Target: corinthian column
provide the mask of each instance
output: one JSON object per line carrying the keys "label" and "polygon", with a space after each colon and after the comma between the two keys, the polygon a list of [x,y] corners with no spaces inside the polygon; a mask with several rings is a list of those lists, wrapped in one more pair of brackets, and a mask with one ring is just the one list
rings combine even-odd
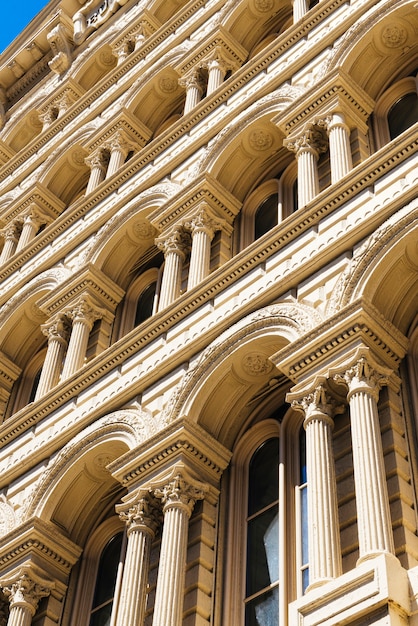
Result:
{"label": "corinthian column", "polygon": [[218,50],[216,51],[215,56],[206,62],[206,66],[208,70],[208,74],[207,95],[209,95],[217,89],[222,83],[226,74],[227,68],[225,61],[222,57]]}
{"label": "corinthian column", "polygon": [[94,307],[93,307],[88,297],[82,297],[76,305],[69,311],[65,313],[72,321],[72,329],[61,378],[64,380],[70,376],[84,365],[89,337],[89,335],[95,321],[102,317],[102,313]]}
{"label": "corinthian column", "polygon": [[35,401],[44,395],[59,382],[64,355],[67,347],[70,328],[70,324],[68,318],[64,315],[59,315],[41,327],[43,334],[48,337],[48,344],[47,351],[41,374],[35,396]]}
{"label": "corinthian column", "polygon": [[338,181],[352,169],[352,159],[350,141],[350,131],[345,121],[343,113],[334,113],[326,122],[329,141],[331,176],[331,182],[334,183]]}
{"label": "corinthian column", "polygon": [[5,263],[15,252],[17,243],[19,238],[21,227],[17,222],[10,222],[1,232],[2,236],[4,237],[5,241],[2,252],[0,258],[0,264]]}
{"label": "corinthian column", "polygon": [[101,148],[89,157],[85,159],[86,164],[90,167],[91,170],[89,180],[87,185],[86,194],[88,194],[94,190],[105,178],[109,159],[106,151]]}
{"label": "corinthian column", "polygon": [[307,12],[308,9],[307,4],[307,0],[293,0],[293,22],[295,23],[304,17],[304,16]]}
{"label": "corinthian column", "polygon": [[107,169],[106,178],[108,178],[114,174],[123,164],[129,152],[132,148],[132,143],[128,139],[124,131],[118,130],[112,138],[108,145],[110,152],[110,157],[109,164]]}
{"label": "corinthian column", "polygon": [[201,208],[196,216],[184,225],[191,232],[192,240],[189,275],[188,278],[188,289],[191,289],[209,275],[210,267],[211,242],[214,236],[216,230],[220,229],[221,225],[215,221],[205,209]]}
{"label": "corinthian column", "polygon": [[120,598],[117,615],[116,626],[143,626],[145,614],[151,544],[160,521],[160,513],[153,498],[149,493],[139,493],[136,501],[132,501],[116,506],[116,510],[119,514],[120,518],[127,523],[127,546]]}
{"label": "corinthian column", "polygon": [[377,404],[379,392],[382,385],[387,383],[391,371],[377,364],[371,355],[363,352],[357,361],[342,374],[335,374],[335,381],[347,383],[350,410],[353,462],[357,510],[360,561],[382,553],[394,553],[394,548],[382,444]]}
{"label": "corinthian column", "polygon": [[184,109],[184,114],[186,114],[192,110],[200,101],[203,89],[198,73],[198,71],[194,71],[194,72],[183,78],[179,80],[179,85],[186,88],[186,97]]}
{"label": "corinthian column", "polygon": [[48,595],[53,587],[53,583],[44,581],[31,571],[23,571],[14,579],[0,581],[1,586],[5,595],[9,598],[10,605],[10,609],[7,626],[30,626],[38,605],[40,599]]}
{"label": "corinthian column", "polygon": [[36,235],[41,225],[46,223],[49,220],[38,211],[32,208],[30,208],[23,216],[23,224],[19,240],[17,244],[16,251],[17,252],[24,248]]}
{"label": "corinthian column", "polygon": [[158,309],[161,310],[173,302],[180,294],[182,267],[190,244],[189,238],[180,226],[167,236],[156,239],[156,245],[164,252],[165,262],[161,285],[159,304]]}
{"label": "corinthian column", "polygon": [[[309,590],[341,575],[342,569],[338,514],[337,489],[332,441],[333,415],[339,408],[326,390],[324,384],[319,384],[313,391],[299,400],[293,400],[292,405],[295,409],[303,410],[305,415],[304,425],[306,432],[307,469],[308,485],[308,529],[309,563]],[[292,399],[293,395],[289,394],[288,399]]]}
{"label": "corinthian column", "polygon": [[327,146],[321,131],[317,130],[311,125],[307,125],[299,136],[285,140],[284,145],[290,150],[295,152],[298,166],[298,176],[297,180],[298,186],[298,204],[299,208],[303,207],[316,197],[319,191],[319,185],[317,163],[320,153],[325,152]]}
{"label": "corinthian column", "polygon": [[204,498],[207,486],[194,480],[181,469],[163,488],[155,488],[154,495],[162,501],[164,518],[154,612],[153,621],[153,626],[181,626],[182,618],[185,572],[187,550],[188,522],[196,501]]}

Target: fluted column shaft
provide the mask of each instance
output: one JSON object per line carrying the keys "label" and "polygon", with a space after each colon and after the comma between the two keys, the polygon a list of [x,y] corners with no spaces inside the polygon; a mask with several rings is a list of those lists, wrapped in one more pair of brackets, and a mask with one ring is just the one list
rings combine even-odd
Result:
{"label": "fluted column shaft", "polygon": [[337,113],[332,115],[330,120],[327,126],[328,132],[330,156],[331,178],[331,182],[334,183],[338,181],[352,170],[352,159],[350,143],[350,131],[342,114]]}
{"label": "fluted column shaft", "polygon": [[0,264],[5,263],[15,252],[20,233],[20,228],[18,224],[13,222],[3,229],[2,234],[5,240],[5,241],[0,258]]}
{"label": "fluted column shaft", "polygon": [[215,233],[220,227],[203,208],[198,212],[197,216],[184,225],[191,231],[192,236],[192,240],[189,272],[188,281],[188,289],[191,289],[209,275],[210,269],[211,243]]}
{"label": "fluted column shaft", "polygon": [[38,212],[31,210],[25,215],[21,232],[18,243],[17,242],[16,252],[17,252],[24,248],[36,235],[42,223],[46,223]]}
{"label": "fluted column shaft", "polygon": [[126,505],[118,505],[116,509],[122,520],[128,523],[128,538],[122,584],[116,626],[143,626],[145,615],[151,545],[159,522],[159,518],[155,505],[148,494],[139,498],[138,502]]}
{"label": "fluted column shaft", "polygon": [[127,139],[125,135],[122,131],[118,131],[112,139],[109,145],[110,157],[106,175],[106,178],[108,178],[114,174],[123,164],[130,150],[131,146]]}
{"label": "fluted column shaft", "polygon": [[42,331],[48,338],[48,344],[47,351],[41,374],[35,396],[35,401],[44,395],[59,382],[64,355],[68,344],[69,330],[69,320],[64,316],[59,316],[50,322],[42,326]]}
{"label": "fluted column shaft", "polygon": [[202,92],[202,86],[198,76],[197,72],[183,78],[178,81],[180,85],[186,88],[186,97],[184,109],[184,114],[186,114],[192,110],[199,102],[201,98]]}
{"label": "fluted column shaft", "polygon": [[225,65],[220,58],[213,58],[207,62],[208,76],[207,91],[207,95],[209,95],[213,92],[223,83],[226,72]]}
{"label": "fluted column shaft", "polygon": [[298,137],[286,139],[284,143],[291,151],[295,152],[298,166],[298,204],[299,208],[303,207],[315,198],[319,191],[319,184],[317,164],[320,153],[325,151],[327,146],[322,133],[309,124]]}
{"label": "fluted column shaft", "polygon": [[204,498],[204,492],[196,482],[192,484],[179,474],[163,488],[154,490],[155,497],[162,499],[164,519],[156,593],[153,621],[153,626],[182,626],[182,617],[186,558],[187,554],[188,523],[196,500]]}
{"label": "fluted column shaft", "polygon": [[100,317],[100,312],[93,308],[87,299],[80,299],[82,300],[71,310],[66,313],[72,320],[72,328],[66,356],[61,378],[65,380],[84,365],[90,332],[96,319]]}
{"label": "fluted column shaft", "polygon": [[382,444],[377,404],[379,389],[387,380],[387,369],[372,366],[365,357],[361,357],[356,364],[342,375],[337,375],[337,379],[343,378],[348,386],[348,398],[350,410],[354,476],[356,496],[360,561],[382,553],[394,553],[394,547]]}
{"label": "fluted column shaft", "polygon": [[305,396],[300,400],[294,400],[291,405],[297,409],[303,409],[305,416],[304,426],[306,431],[307,475],[308,479],[308,535],[309,557],[309,589],[314,588],[342,574],[342,567],[338,513],[337,488],[334,457],[332,446],[333,414],[339,409],[323,385],[318,385],[313,392]]}
{"label": "fluted column shaft", "polygon": [[293,0],[293,22],[295,23],[304,17],[304,16],[307,12],[308,8],[307,7],[307,0]]}
{"label": "fluted column shaft", "polygon": [[186,252],[189,246],[189,239],[181,229],[176,229],[165,238],[161,237],[156,240],[157,246],[163,250],[165,258],[164,268],[161,285],[158,310],[161,310],[173,302],[180,294],[183,263],[186,257]]}
{"label": "fluted column shaft", "polygon": [[105,178],[108,164],[108,160],[106,156],[101,149],[94,154],[90,157],[84,160],[91,169],[89,180],[87,185],[86,194],[88,194],[94,190]]}

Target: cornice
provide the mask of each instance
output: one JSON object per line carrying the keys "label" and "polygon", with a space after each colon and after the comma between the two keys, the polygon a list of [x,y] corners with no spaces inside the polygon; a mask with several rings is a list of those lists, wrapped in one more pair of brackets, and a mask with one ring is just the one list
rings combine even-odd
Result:
{"label": "cornice", "polygon": [[336,68],[308,92],[306,92],[292,104],[291,110],[284,116],[280,115],[273,120],[283,131],[286,136],[301,130],[307,122],[315,123],[317,119],[322,119],[335,112],[344,113],[347,117],[350,128],[357,126],[362,133],[367,132],[367,120],[374,107],[374,101],[351,78],[347,73],[340,68]]}
{"label": "cornice", "polygon": [[64,535],[52,524],[37,518],[32,518],[2,537],[0,544],[0,573],[3,578],[7,573],[28,562],[36,563],[49,573],[53,572],[63,581],[67,580],[68,575],[80,556],[82,550]]}
{"label": "cornice", "polygon": [[42,311],[50,317],[74,304],[80,296],[87,294],[91,297],[106,310],[113,313],[117,305],[121,300],[125,292],[108,277],[92,265],[90,265],[86,268],[84,267],[59,286],[61,287],[44,297],[36,303]]}
{"label": "cornice", "polygon": [[20,196],[7,207],[2,213],[1,217],[2,221],[7,222],[11,221],[23,212],[27,208],[33,205],[55,220],[60,215],[65,208],[64,203],[52,192],[41,183],[37,182]]}
{"label": "cornice", "polygon": [[232,224],[241,207],[241,202],[234,197],[224,186],[208,173],[204,173],[190,183],[186,188],[182,189],[180,193],[168,200],[165,206],[160,207],[148,216],[148,220],[160,231],[165,231],[178,221],[186,219],[193,214],[197,207],[204,203],[210,207],[210,208],[218,218],[226,220],[228,224]]}
{"label": "cornice", "polygon": [[82,144],[84,148],[91,152],[97,148],[102,146],[107,140],[111,140],[113,135],[119,130],[123,130],[129,137],[133,141],[137,142],[141,148],[144,146],[151,136],[151,130],[144,124],[130,113],[125,107],[121,109],[106,123],[102,126],[99,126],[93,136],[87,141]]}
{"label": "cornice", "polygon": [[369,302],[363,299],[352,303],[343,309],[310,332],[273,355],[271,359],[278,369],[295,382],[300,382],[307,378],[326,374],[330,367],[334,368],[347,359],[347,354],[356,350],[361,346],[367,346],[380,362],[391,369],[396,371],[408,348],[408,340],[396,327],[383,317],[379,311]]}
{"label": "cornice", "polygon": [[247,57],[248,53],[222,26],[217,26],[204,40],[199,42],[186,56],[180,63],[175,66],[175,70],[182,76],[187,75],[189,72],[202,66],[202,63],[212,55],[214,51],[219,50],[227,58],[234,69],[239,68],[243,63]]}
{"label": "cornice", "polygon": [[229,463],[231,452],[214,439],[209,433],[195,423],[185,418],[180,418],[151,438],[147,440],[146,445],[130,451],[108,466],[109,470],[116,480],[130,490],[138,488],[155,481],[158,476],[165,473],[171,468],[181,462],[200,480],[208,481],[212,486],[217,487],[223,472]]}

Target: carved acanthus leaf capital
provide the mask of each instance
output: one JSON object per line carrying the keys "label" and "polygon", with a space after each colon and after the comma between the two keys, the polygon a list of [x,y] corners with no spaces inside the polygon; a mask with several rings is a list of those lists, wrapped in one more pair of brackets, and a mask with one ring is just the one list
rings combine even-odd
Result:
{"label": "carved acanthus leaf capital", "polygon": [[66,312],[66,315],[75,322],[80,322],[92,328],[95,321],[103,317],[103,312],[93,305],[89,298],[84,296],[77,301],[71,309]]}
{"label": "carved acanthus leaf capital", "polygon": [[303,411],[305,418],[305,426],[313,420],[323,420],[328,422],[333,426],[333,419],[335,415],[344,412],[344,406],[331,394],[324,380],[307,393],[298,398],[292,398],[293,393],[288,395],[288,400],[290,400],[292,408],[299,411]]}
{"label": "carved acanthus leaf capital", "polygon": [[163,251],[164,255],[168,255],[170,253],[178,254],[184,260],[190,248],[190,235],[184,231],[183,227],[177,227],[165,236],[158,237],[155,241],[157,247]]}
{"label": "carved acanthus leaf capital", "polygon": [[154,496],[162,501],[164,514],[169,508],[182,508],[190,516],[193,510],[196,501],[204,499],[205,495],[208,490],[208,486],[195,480],[190,477],[185,475],[182,471],[178,471],[174,477],[165,485],[154,489]]}
{"label": "carved acanthus leaf capital", "polygon": [[179,85],[187,90],[192,89],[192,88],[198,90],[200,94],[203,92],[203,84],[198,70],[196,70],[179,79]]}
{"label": "carved acanthus leaf capital", "polygon": [[31,611],[31,615],[35,614],[39,601],[41,598],[49,595],[55,584],[51,581],[45,581],[30,571],[25,569],[19,573],[16,577],[10,580],[0,580],[0,585],[5,596],[9,598],[11,608],[16,605],[23,606]]}
{"label": "carved acanthus leaf capital", "polygon": [[128,534],[134,531],[143,531],[147,532],[152,536],[154,536],[162,520],[162,511],[158,501],[149,492],[143,492],[138,495],[136,499],[127,502],[116,506],[116,510],[121,520],[127,524],[128,530]]}
{"label": "carved acanthus leaf capital", "polygon": [[191,231],[193,236],[196,232],[204,232],[212,239],[213,239],[215,232],[222,228],[222,224],[213,217],[204,207],[200,207],[195,216],[194,216],[184,224],[185,228]]}
{"label": "carved acanthus leaf capital", "polygon": [[68,341],[71,328],[70,322],[66,315],[63,314],[59,314],[46,323],[41,326],[41,329],[44,335],[47,336],[49,342],[50,341],[54,340],[66,345]]}
{"label": "carved acanthus leaf capital", "polygon": [[303,152],[312,152],[317,156],[327,150],[328,144],[324,132],[317,127],[315,127],[311,124],[307,124],[298,135],[285,139],[284,144],[290,151],[295,152],[297,156]]}

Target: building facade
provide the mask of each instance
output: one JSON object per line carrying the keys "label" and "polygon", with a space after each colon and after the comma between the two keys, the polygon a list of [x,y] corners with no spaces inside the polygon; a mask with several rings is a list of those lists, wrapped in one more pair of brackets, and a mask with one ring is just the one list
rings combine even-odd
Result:
{"label": "building facade", "polygon": [[417,135],[418,9],[413,0],[90,0],[52,0],[0,57],[0,622],[1,626],[229,626],[418,625],[417,451],[418,385],[418,181]]}

